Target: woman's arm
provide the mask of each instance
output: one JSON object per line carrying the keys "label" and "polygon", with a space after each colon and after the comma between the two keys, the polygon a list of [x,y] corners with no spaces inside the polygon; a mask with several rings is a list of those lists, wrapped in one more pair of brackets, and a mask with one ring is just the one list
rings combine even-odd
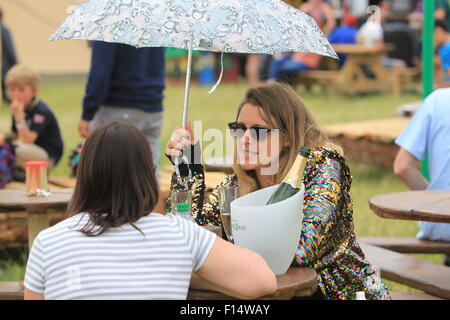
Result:
{"label": "woman's arm", "polygon": [[307,167],[307,173],[304,179],[305,188],[304,203],[304,213],[301,236],[295,259],[296,263],[303,266],[313,267],[318,258],[323,255],[328,246],[326,241],[336,229],[338,219],[341,219],[339,211],[341,201],[350,201],[350,197],[349,193],[351,177],[345,162],[334,151],[329,155],[326,156],[322,153],[316,151],[313,156],[308,162]]}
{"label": "woman's arm", "polygon": [[394,174],[398,177],[412,190],[425,190],[429,184],[420,171],[418,161],[411,153],[401,147],[396,156],[394,163]]}
{"label": "woman's arm", "polygon": [[44,295],[42,294],[37,293],[27,289],[26,287],[24,290],[24,300],[45,300]]}
{"label": "woman's arm", "polygon": [[[221,223],[219,207],[219,189],[223,186],[233,185],[236,184],[236,175],[228,175],[206,198],[205,195],[205,191],[206,189],[203,165],[192,170],[192,176],[184,188],[179,182],[176,172],[173,173],[171,183],[171,191],[174,190],[189,189],[192,193],[191,210],[194,220],[200,225],[210,225],[221,226]],[[187,180],[187,169],[182,169],[180,172],[182,181]],[[170,197],[167,200],[167,212],[171,212],[171,202]]]}
{"label": "woman's arm", "polygon": [[[173,157],[184,155],[189,159],[190,164],[180,164],[176,167],[172,176],[170,190],[192,190],[192,195],[191,208],[192,216],[199,225],[221,225],[218,204],[218,188],[229,180],[228,178],[215,189],[205,203],[205,183],[204,168],[201,162],[201,149],[199,144],[194,137],[189,122],[186,129],[180,128],[175,130],[167,144],[165,154],[173,164]],[[171,212],[171,202],[169,197],[167,201],[167,212]],[[189,169],[191,173],[191,177],[189,179]],[[176,171],[178,167],[179,178]]]}
{"label": "woman's arm", "polygon": [[242,299],[253,299],[276,292],[277,286],[276,278],[264,259],[258,254],[250,250],[240,247],[234,245],[217,237],[209,255],[202,267],[193,276],[191,280],[191,287],[196,288],[218,291],[230,296],[236,297]]}

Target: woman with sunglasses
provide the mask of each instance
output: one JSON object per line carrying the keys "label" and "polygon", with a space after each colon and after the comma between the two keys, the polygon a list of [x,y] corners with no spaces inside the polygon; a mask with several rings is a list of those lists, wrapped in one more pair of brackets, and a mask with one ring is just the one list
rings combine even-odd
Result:
{"label": "woman with sunglasses", "polygon": [[205,185],[203,167],[200,162],[200,151],[190,128],[184,129],[176,129],[166,147],[166,156],[173,157],[187,156],[191,164],[180,164],[176,169],[181,174],[181,182],[174,173],[172,181],[172,189],[191,188],[193,195],[192,214],[198,224],[221,225],[218,203],[218,189],[223,186],[239,186],[242,195],[280,183],[291,167],[301,146],[309,147],[312,151],[306,166],[303,182],[305,187],[304,202],[304,216],[302,226],[302,231],[293,265],[314,268],[318,274],[319,290],[314,298],[343,299],[354,299],[356,291],[364,291],[368,299],[390,299],[387,289],[366,260],[353,231],[352,204],[350,191],[351,175],[340,148],[330,143],[299,96],[289,85],[273,82],[249,89],[245,97],[238,108],[236,120],[228,125],[236,140],[233,174],[226,177],[207,199],[204,198]]}

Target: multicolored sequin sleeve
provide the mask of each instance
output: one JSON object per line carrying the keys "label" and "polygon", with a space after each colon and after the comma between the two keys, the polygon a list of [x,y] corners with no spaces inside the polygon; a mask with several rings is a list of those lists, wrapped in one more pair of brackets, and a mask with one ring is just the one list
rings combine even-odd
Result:
{"label": "multicolored sequin sleeve", "polygon": [[305,186],[302,232],[294,263],[296,265],[314,268],[318,274],[318,284],[324,296],[333,299],[353,299],[356,291],[365,291],[367,299],[390,299],[388,291],[379,278],[375,278],[370,265],[365,259],[364,254],[360,248],[354,233],[352,200],[350,191],[351,181],[350,171],[344,160],[336,151],[324,148],[318,148],[312,155],[308,161],[303,182]]}
{"label": "multicolored sequin sleeve", "polygon": [[303,216],[303,223],[301,237],[296,255],[296,263],[303,266],[309,266],[316,261],[317,257],[322,255],[325,248],[324,241],[329,233],[334,231],[333,225],[336,223],[338,209],[337,208],[342,194],[340,179],[341,169],[339,162],[329,158],[320,159],[317,154],[309,159],[305,170],[306,174],[303,181],[305,186]]}

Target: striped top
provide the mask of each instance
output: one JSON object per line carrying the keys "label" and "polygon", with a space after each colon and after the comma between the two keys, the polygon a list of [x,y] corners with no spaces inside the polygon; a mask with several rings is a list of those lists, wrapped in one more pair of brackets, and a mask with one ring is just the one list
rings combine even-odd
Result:
{"label": "striped top", "polygon": [[26,289],[43,294],[46,299],[186,299],[192,272],[196,271],[203,265],[216,239],[215,234],[189,221],[171,214],[164,215],[152,213],[141,218],[135,224],[144,234],[144,235],[129,224],[109,229],[100,236],[90,237],[78,231],[88,222],[88,214],[79,214],[65,220],[39,233],[34,242],[28,260],[24,283]]}

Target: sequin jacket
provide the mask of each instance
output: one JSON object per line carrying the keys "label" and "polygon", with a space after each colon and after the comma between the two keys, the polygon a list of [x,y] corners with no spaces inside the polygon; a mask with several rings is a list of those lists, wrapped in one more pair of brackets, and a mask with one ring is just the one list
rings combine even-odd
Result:
{"label": "sequin jacket", "polygon": [[[376,278],[355,237],[352,217],[353,209],[350,189],[352,177],[344,159],[335,151],[327,148],[320,148],[312,152],[307,162],[303,182],[305,186],[304,203],[304,213],[301,236],[293,265],[314,268],[318,275],[318,285],[324,296],[330,299],[354,299],[356,291],[365,291],[366,299],[390,299],[389,292],[378,276]],[[192,189],[192,214],[198,224],[221,225],[218,206],[218,187],[238,184],[236,175],[229,175],[216,187],[205,202],[204,196],[205,186],[204,173],[202,167],[198,165],[186,187]],[[174,174],[172,178],[171,188],[176,189],[182,188]],[[168,204],[170,209],[170,199]]]}

